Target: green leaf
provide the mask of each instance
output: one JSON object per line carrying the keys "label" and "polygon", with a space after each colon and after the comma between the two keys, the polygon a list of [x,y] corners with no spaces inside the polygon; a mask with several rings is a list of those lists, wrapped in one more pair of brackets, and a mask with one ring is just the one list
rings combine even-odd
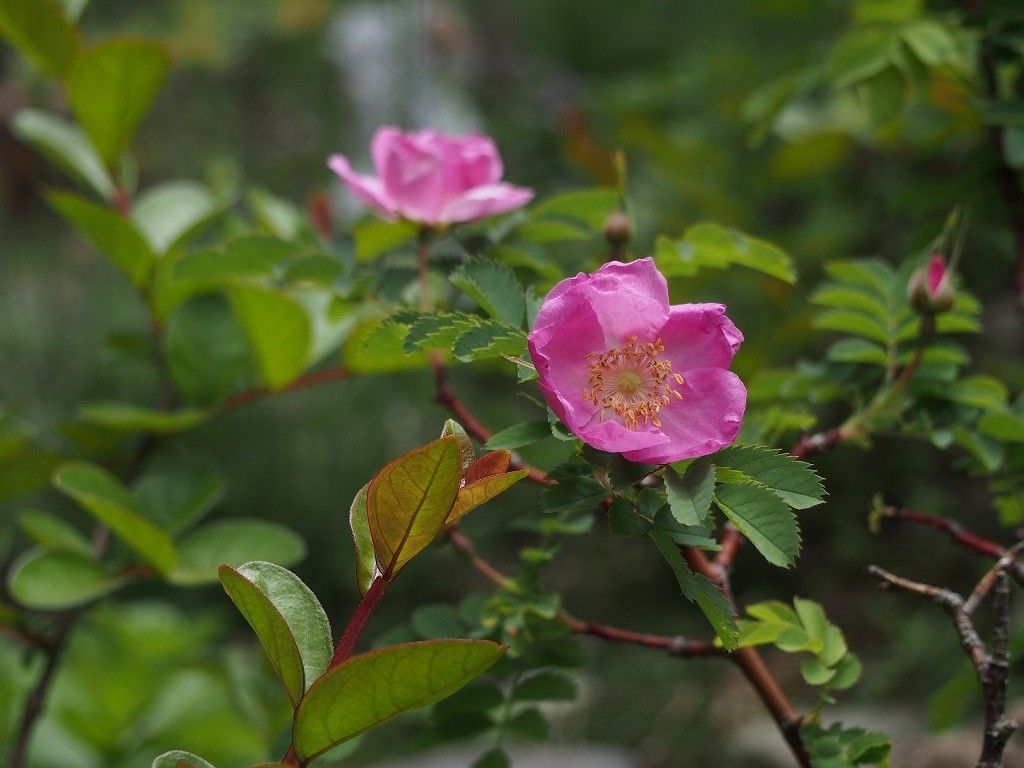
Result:
{"label": "green leaf", "polygon": [[248,338],[259,369],[268,387],[275,390],[285,387],[305,370],[312,341],[312,324],[302,305],[281,292],[252,285],[237,285],[228,290],[231,305]]}
{"label": "green leaf", "polygon": [[207,224],[220,212],[221,206],[212,193],[205,185],[190,181],[170,181],[149,189],[138,197],[133,206],[131,217],[157,254],[164,254],[173,247],[185,241]]}
{"label": "green leaf", "polygon": [[901,37],[925,65],[932,67],[955,61],[961,57],[957,43],[953,35],[938,23],[928,20],[919,20],[901,29]]}
{"label": "green leaf", "polygon": [[509,267],[489,259],[481,258],[472,258],[465,262],[449,276],[450,282],[469,296],[492,317],[517,327],[523,324],[525,313],[525,297],[522,287]]}
{"label": "green leaf", "polygon": [[179,541],[179,561],[168,580],[181,585],[196,585],[217,582],[219,565],[225,564],[236,567],[249,561],[267,561],[281,565],[291,565],[301,560],[306,554],[306,548],[302,539],[291,529],[279,524],[257,519],[229,519],[206,523]]}
{"label": "green leaf", "polygon": [[465,633],[466,628],[457,609],[449,605],[438,604],[422,606],[413,612],[410,623],[415,633],[423,639],[439,639],[451,637],[456,637]]}
{"label": "green leaf", "polygon": [[758,271],[791,284],[796,282],[796,270],[791,258],[774,244],[710,222],[702,222],[688,228],[681,239],[674,241],[661,235],[656,242],[654,258],[661,271],[667,276],[689,277],[696,274],[702,268],[724,269],[734,264]]}
{"label": "green leaf", "polygon": [[1008,395],[1007,389],[1003,383],[993,377],[984,375],[975,375],[958,380],[935,389],[935,395],[947,400],[978,408],[994,411],[999,411],[1005,408]]}
{"label": "green leaf", "polygon": [[277,609],[287,623],[302,659],[307,688],[325,672],[333,654],[333,642],[330,624],[326,613],[314,594],[295,574],[272,562],[253,561],[240,566],[236,571],[260,589]]}
{"label": "green leaf", "polygon": [[844,729],[841,724],[834,724],[827,729],[822,728],[818,723],[812,722],[802,726],[800,730],[801,739],[809,755],[813,768],[852,768],[859,765],[873,765],[886,768],[889,764],[887,759],[891,748],[889,737],[883,733],[866,731],[861,728]]}
{"label": "green leaf", "polygon": [[84,604],[104,595],[121,586],[125,580],[110,575],[92,555],[73,550],[51,550],[29,549],[12,565],[9,577],[8,586],[14,599],[27,608],[46,611],[61,610]]}
{"label": "green leaf", "polygon": [[369,484],[362,487],[356,495],[350,508],[349,520],[356,551],[356,582],[361,594],[366,594],[374,578],[380,575],[380,571],[376,558],[369,526],[366,501]]}
{"label": "green leaf", "polygon": [[145,515],[172,536],[176,536],[206,516],[222,500],[225,490],[225,483],[220,475],[209,469],[177,465],[159,471],[148,472],[133,486],[133,495]]}
{"label": "green leaf", "polygon": [[355,240],[356,260],[360,262],[372,261],[382,255],[399,247],[413,242],[417,233],[416,227],[409,222],[389,222],[374,218],[370,218],[356,225],[352,231],[352,235]]}
{"label": "green leaf", "polygon": [[312,685],[297,711],[293,731],[293,742],[300,760],[308,762],[329,749],[400,713],[429,705],[456,691],[495,663],[504,650],[503,646],[488,641],[472,640],[436,640],[392,646],[355,656],[326,674]]}
{"label": "green leaf", "polygon": [[53,476],[53,483],[56,488],[70,497],[108,527],[131,548],[159,572],[165,575],[172,571],[177,561],[178,554],[174,543],[166,533],[141,514],[136,498],[114,477],[98,466],[83,461],[70,461],[58,467]]}
{"label": "green leaf", "polygon": [[152,763],[150,768],[215,768],[212,764],[190,752],[179,750],[175,750],[165,753],[156,758]]}
{"label": "green leaf", "polygon": [[868,28],[855,28],[844,35],[833,48],[826,64],[827,75],[836,89],[846,88],[861,82],[881,72],[889,66],[892,36],[886,29]]}
{"label": "green leaf", "polygon": [[716,492],[715,501],[726,516],[743,535],[748,538],[769,562],[780,567],[791,567],[800,549],[800,536],[796,518],[785,503],[772,491],[757,485],[741,483],[720,485]]}
{"label": "green leaf", "polygon": [[698,605],[714,629],[724,647],[728,650],[736,649],[739,636],[739,631],[731,605],[718,588],[708,579],[702,575],[693,573],[683,558],[678,547],[664,532],[655,530],[648,534],[670,566],[685,597]]}
{"label": "green leaf", "polygon": [[844,338],[837,341],[830,346],[826,355],[828,359],[836,362],[869,364],[884,367],[889,366],[891,361],[884,348],[873,342],[859,338]]}
{"label": "green leaf", "polygon": [[815,657],[809,657],[802,660],[800,665],[801,673],[804,679],[809,685],[816,686],[822,686],[828,683],[836,675],[836,670],[826,666]]}
{"label": "green leaf", "polygon": [[633,504],[622,496],[616,496],[609,507],[608,512],[608,524],[609,534],[620,536],[636,536],[645,534],[652,528],[652,522],[646,518],[638,514]]}
{"label": "green leaf", "polygon": [[156,257],[143,236],[129,220],[110,209],[92,202],[76,194],[64,192],[49,192],[46,197],[49,203],[80,232],[85,239],[124,272],[135,285],[145,285]]}
{"label": "green leaf", "polygon": [[91,558],[93,554],[93,548],[91,542],[78,529],[66,522],[46,512],[31,510],[27,510],[18,514],[18,524],[25,535],[34,542],[49,550],[67,550],[83,554]]}
{"label": "green leaf", "polygon": [[209,418],[211,413],[205,409],[185,408],[174,411],[162,411],[127,403],[107,402],[83,404],[79,409],[79,418],[87,423],[103,427],[110,430],[128,432],[150,432],[160,434],[173,434],[188,431],[201,424]]}
{"label": "green leaf", "polygon": [[289,240],[295,238],[302,228],[306,220],[303,214],[287,200],[278,197],[263,189],[251,189],[246,196],[246,200],[264,230],[282,239]]}
{"label": "green leaf", "polygon": [[444,437],[409,452],[384,466],[370,482],[367,492],[367,516],[376,559],[385,578],[390,579],[413,557],[430,543],[443,525],[453,505],[459,488],[461,464],[458,442],[454,437]]}
{"label": "green leaf", "polygon": [[495,747],[482,754],[477,760],[473,762],[471,768],[511,768],[512,764],[511,760],[505,750],[499,747]]}
{"label": "green leaf", "polygon": [[90,188],[105,200],[111,200],[115,193],[115,186],[101,159],[82,131],[76,126],[53,114],[33,109],[22,109],[17,112],[10,123],[11,130],[16,137],[30,145],[54,164]]}
{"label": "green leaf", "polygon": [[108,166],[112,166],[130,142],[140,122],[152,104],[170,69],[170,57],[164,46],[155,42],[136,39],[111,39],[89,48],[74,61],[68,73],[66,84],[69,100],[84,129]]}
{"label": "green leaf", "polygon": [[691,464],[680,476],[671,466],[665,469],[665,486],[671,513],[675,520],[685,526],[699,525],[706,517],[711,504],[715,485],[715,466],[705,460]]}
{"label": "green leaf", "polygon": [[54,0],[0,0],[0,35],[46,73],[58,76],[63,73],[78,47],[79,43],[77,31],[66,17],[61,6]]}
{"label": "green leaf", "polygon": [[511,700],[516,702],[539,701],[571,701],[575,699],[578,693],[576,684],[571,678],[561,673],[550,671],[544,671],[526,678],[515,687],[512,692]]}
{"label": "green leaf", "polygon": [[608,216],[618,208],[620,196],[617,190],[610,188],[596,188],[570,192],[550,197],[537,203],[531,210],[531,221],[538,221],[543,219],[556,220],[578,223],[595,233],[600,232]]}
{"label": "green leaf", "polygon": [[536,442],[545,438],[551,437],[551,432],[549,424],[546,420],[536,420],[515,424],[496,433],[489,438],[483,447],[488,450],[510,449],[514,450]]}
{"label": "green leaf", "polygon": [[978,430],[992,438],[1004,442],[1024,442],[1024,415],[1009,411],[989,411],[982,416],[978,423]]}
{"label": "green leaf", "polygon": [[247,577],[228,565],[219,567],[220,580],[226,593],[255,632],[271,664],[282,683],[293,706],[298,706],[305,690],[304,664],[295,639],[288,624],[282,614],[263,590]]}
{"label": "green leaf", "polygon": [[519,736],[535,741],[544,741],[548,737],[550,730],[550,724],[538,708],[531,707],[518,712],[505,722],[505,729]]}
{"label": "green leaf", "polygon": [[799,509],[806,509],[822,503],[825,492],[820,478],[809,464],[779,450],[757,445],[733,445],[712,455],[708,460],[720,467],[726,467],[744,476],[738,479],[734,474],[719,478],[725,482],[752,481],[772,491],[790,506]]}

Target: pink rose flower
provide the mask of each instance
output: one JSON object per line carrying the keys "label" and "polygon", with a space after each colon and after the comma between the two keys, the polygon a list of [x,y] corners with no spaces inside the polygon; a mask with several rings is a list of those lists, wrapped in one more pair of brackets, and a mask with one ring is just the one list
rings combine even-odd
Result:
{"label": "pink rose flower", "polygon": [[484,135],[452,136],[433,130],[406,133],[394,127],[381,127],[371,143],[371,153],[378,176],[367,176],[355,172],[346,157],[336,153],[328,159],[328,167],[337,173],[357,198],[371,206],[384,218],[392,220],[400,217],[417,223],[434,226],[471,221],[522,207],[533,198],[533,190],[501,182],[503,165],[494,142]]}
{"label": "pink rose flower", "polygon": [[574,434],[597,449],[620,454],[634,462],[662,464],[709,454],[735,441],[745,409],[747,388],[728,368],[744,337],[726,315],[722,304],[669,304],[667,282],[649,257],[631,263],[609,262],[592,274],[581,274],[558,283],[546,297],[528,341],[542,391],[550,407]]}

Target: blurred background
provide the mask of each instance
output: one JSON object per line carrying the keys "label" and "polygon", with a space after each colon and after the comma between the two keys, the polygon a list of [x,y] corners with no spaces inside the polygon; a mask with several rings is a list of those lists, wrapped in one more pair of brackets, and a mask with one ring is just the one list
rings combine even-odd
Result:
{"label": "blurred background", "polygon": [[[345,2],[326,0],[91,0],[81,20],[88,37],[136,33],[165,40],[175,52],[174,71],[135,143],[141,181],[202,177],[216,189],[245,181],[304,206],[321,191],[328,195],[340,229],[364,214],[324,166],[328,153],[343,152],[367,168],[369,139],[380,124],[488,132],[501,148],[508,180],[548,193],[615,182],[612,151],[625,152],[635,255],[647,255],[657,234],[679,235],[692,222],[710,218],[777,242],[798,260],[802,281],[793,289],[754,274],[710,273],[672,284],[673,301],[723,299],[748,339],[734,366],[742,376],[820,355],[828,339],[811,331],[806,297],[828,259],[875,254],[893,263],[926,247],[955,203],[969,207],[972,223],[960,272],[984,305],[986,332],[970,341],[974,370],[999,376],[1017,393],[1024,384],[1021,328],[1013,303],[1011,237],[993,178],[989,142],[963,77],[952,71],[912,97],[899,121],[880,130],[842,103],[800,104],[765,132],[757,122],[777,78],[822,61],[861,4],[835,0],[516,0]],[[843,446],[816,460],[831,500],[801,515],[805,546],[797,568],[785,573],[741,552],[733,583],[742,602],[799,595],[821,602],[864,662],[865,672],[834,718],[892,732],[898,766],[968,765],[978,749],[980,699],[946,617],[931,605],[879,593],[863,569],[872,561],[917,578],[967,590],[986,566],[927,530],[868,531],[865,520],[874,493],[937,514],[950,514],[991,537],[1007,539],[983,485],[957,473],[954,458],[922,443],[880,438],[869,451]],[[38,739],[38,768],[145,767],[163,749],[186,747],[227,768],[271,757],[267,723],[281,723],[281,700],[245,627],[217,587],[188,591],[140,584],[122,601],[93,609],[74,641]],[[347,511],[353,495],[385,460],[437,435],[446,413],[431,402],[432,384],[424,371],[355,379],[269,399],[218,419],[164,449],[222,470],[230,485],[216,516],[254,516],[287,522],[307,539],[309,555],[295,570],[320,594],[331,617],[347,616],[356,599]],[[46,429],[90,399],[153,397],[153,373],[107,340],[145,326],[145,311],[128,285],[61,222],[39,193],[58,178],[44,162],[0,127],[0,399]],[[553,712],[553,748],[521,752],[537,766],[786,766],[783,744],[735,669],[713,661],[685,661],[588,640],[581,700]],[[607,537],[600,523],[591,535],[568,538],[550,580],[573,613],[639,630],[707,636],[702,617],[681,599],[669,572],[644,542]],[[417,605],[454,602],[483,585],[447,547],[412,563],[370,626],[377,636],[407,622]],[[506,375],[477,366],[452,371],[456,388],[494,430],[531,416]],[[466,523],[478,544],[498,565],[512,563],[527,534],[506,532],[505,523],[536,503],[535,490],[519,488]],[[375,732],[338,759],[338,765],[419,765],[402,751],[416,741],[416,717],[406,717]],[[0,47],[0,123],[25,105],[61,106],[12,50]],[[18,647],[0,638],[0,742],[11,732],[32,669]],[[768,651],[784,685],[804,709],[815,703],[793,659]],[[0,505],[0,517],[36,505],[85,517],[49,494]],[[526,457],[547,466],[563,449],[552,439]],[[471,752],[425,759],[424,765],[469,765]],[[1024,710],[1019,691],[1011,689],[1011,712]],[[928,10],[941,15],[957,4],[936,2]],[[845,414],[825,412],[820,422],[828,427]]]}

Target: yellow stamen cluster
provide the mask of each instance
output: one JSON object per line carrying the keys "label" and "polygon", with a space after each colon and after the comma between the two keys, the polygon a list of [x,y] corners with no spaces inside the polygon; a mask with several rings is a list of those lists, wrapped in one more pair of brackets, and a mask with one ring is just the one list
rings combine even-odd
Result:
{"label": "yellow stamen cluster", "polygon": [[612,411],[628,429],[635,430],[648,423],[660,428],[659,411],[670,403],[672,397],[682,401],[682,395],[671,384],[683,385],[684,380],[681,374],[672,372],[671,361],[657,359],[664,350],[664,344],[660,338],[653,342],[638,344],[636,335],[630,335],[624,347],[611,349],[599,354],[590,351],[585,357],[591,361],[587,367],[590,374],[587,386],[583,389],[583,398],[601,408],[601,420],[605,419],[608,411]]}

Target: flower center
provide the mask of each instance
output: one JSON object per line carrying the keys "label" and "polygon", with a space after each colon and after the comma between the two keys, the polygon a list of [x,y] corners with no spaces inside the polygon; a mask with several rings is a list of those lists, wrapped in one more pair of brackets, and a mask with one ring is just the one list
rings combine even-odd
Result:
{"label": "flower center", "polygon": [[667,360],[659,360],[658,356],[665,351],[661,338],[652,343],[638,344],[636,335],[630,335],[624,347],[610,349],[602,353],[590,352],[585,357],[592,361],[587,366],[590,376],[582,398],[600,407],[602,421],[610,409],[628,429],[635,430],[648,423],[660,428],[659,411],[671,402],[671,396],[682,401],[682,396],[672,383],[682,385],[684,380],[681,374],[672,372],[672,363]]}

